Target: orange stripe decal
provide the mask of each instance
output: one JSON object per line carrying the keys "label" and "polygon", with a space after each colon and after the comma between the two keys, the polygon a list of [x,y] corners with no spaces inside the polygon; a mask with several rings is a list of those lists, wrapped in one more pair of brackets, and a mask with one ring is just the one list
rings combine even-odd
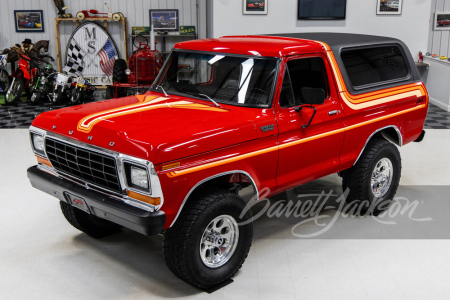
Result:
{"label": "orange stripe decal", "polygon": [[331,135],[343,132],[379,121],[383,120],[416,110],[421,109],[426,107],[426,104],[422,104],[422,105],[377,118],[360,123],[349,126],[339,129],[294,141],[264,149],[263,149],[229,158],[211,162],[201,165],[188,168],[182,170],[174,171],[165,174],[169,177],[175,177],[206,169],[241,160],[258,155],[282,149],[307,142],[321,138]]}
{"label": "orange stripe decal", "polygon": [[149,110],[172,107],[187,109],[203,110],[221,112],[227,112],[227,110],[213,106],[183,100],[169,103],[164,102],[170,98],[153,96],[137,95],[139,102],[132,104],[108,110],[96,113],[85,117],[80,120],[77,126],[77,130],[83,132],[88,133],[93,129],[94,125],[103,120],[110,119],[116,117]]}

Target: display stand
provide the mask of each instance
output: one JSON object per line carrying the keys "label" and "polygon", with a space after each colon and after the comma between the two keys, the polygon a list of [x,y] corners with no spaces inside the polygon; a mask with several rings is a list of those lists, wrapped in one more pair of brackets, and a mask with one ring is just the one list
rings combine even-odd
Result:
{"label": "display stand", "polygon": [[[60,22],[65,21],[76,21],[76,27],[79,27],[81,21],[75,18],[55,18],[55,31],[56,37],[57,55],[58,71],[62,73],[62,58],[61,53],[60,32]],[[124,58],[127,63],[127,56],[128,52],[127,43],[127,38],[126,17],[122,17],[120,21],[117,21],[122,23],[123,30],[124,52]],[[82,21],[103,21],[103,25],[106,31],[108,27],[108,21],[117,22],[110,18],[86,18]],[[97,86],[97,88],[101,88],[101,86]]]}

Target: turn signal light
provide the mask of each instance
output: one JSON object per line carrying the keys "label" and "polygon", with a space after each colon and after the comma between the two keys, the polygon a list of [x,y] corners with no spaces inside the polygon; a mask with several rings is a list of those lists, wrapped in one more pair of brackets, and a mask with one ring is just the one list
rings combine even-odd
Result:
{"label": "turn signal light", "polygon": [[161,202],[160,198],[158,197],[152,197],[138,193],[131,191],[127,190],[127,195],[131,198],[156,206],[160,204]]}
{"label": "turn signal light", "polygon": [[36,156],[37,158],[38,163],[40,163],[46,165],[50,167],[52,167],[51,163],[46,159],[42,158],[38,156]]}
{"label": "turn signal light", "polygon": [[181,164],[181,162],[177,162],[173,163],[165,165],[162,166],[162,171],[163,171],[174,168],[179,167]]}

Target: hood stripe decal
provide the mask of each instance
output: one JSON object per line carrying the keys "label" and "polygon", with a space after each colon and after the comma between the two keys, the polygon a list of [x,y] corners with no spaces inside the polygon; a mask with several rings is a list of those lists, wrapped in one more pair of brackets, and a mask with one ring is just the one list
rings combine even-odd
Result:
{"label": "hood stripe decal", "polygon": [[144,111],[162,108],[179,108],[186,109],[203,110],[221,112],[227,112],[227,110],[203,104],[183,100],[169,103],[163,102],[170,98],[154,96],[138,95],[136,97],[140,102],[92,114],[85,117],[80,120],[77,126],[77,130],[88,134],[98,122],[116,117]]}

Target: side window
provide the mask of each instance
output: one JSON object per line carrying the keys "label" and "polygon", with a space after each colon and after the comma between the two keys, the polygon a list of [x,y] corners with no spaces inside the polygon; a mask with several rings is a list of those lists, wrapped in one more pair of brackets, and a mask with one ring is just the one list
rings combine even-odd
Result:
{"label": "side window", "polygon": [[398,46],[381,46],[383,47],[363,48],[364,49],[342,50],[341,57],[351,83],[353,87],[358,87],[373,84],[381,83],[392,80],[406,78],[408,74],[408,70],[403,55]]}
{"label": "side window", "polygon": [[322,88],[328,96],[327,80],[326,77],[324,64],[322,59],[318,57],[311,58],[306,58],[287,61],[287,63],[280,96],[280,105],[282,108],[296,106],[304,104],[303,97],[301,92],[302,88]]}

